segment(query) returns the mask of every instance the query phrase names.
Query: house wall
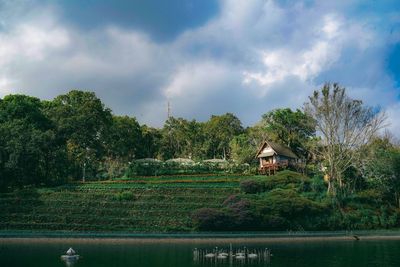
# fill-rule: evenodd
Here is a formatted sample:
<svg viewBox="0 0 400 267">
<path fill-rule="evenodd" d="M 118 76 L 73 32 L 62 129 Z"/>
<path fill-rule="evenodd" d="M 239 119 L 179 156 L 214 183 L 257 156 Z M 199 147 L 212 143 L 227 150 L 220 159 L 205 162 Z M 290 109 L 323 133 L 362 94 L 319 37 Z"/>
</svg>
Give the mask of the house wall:
<svg viewBox="0 0 400 267">
<path fill-rule="evenodd" d="M 263 153 L 274 152 L 274 151 L 270 146 L 266 146 L 262 151 L 261 153 Z"/>
</svg>

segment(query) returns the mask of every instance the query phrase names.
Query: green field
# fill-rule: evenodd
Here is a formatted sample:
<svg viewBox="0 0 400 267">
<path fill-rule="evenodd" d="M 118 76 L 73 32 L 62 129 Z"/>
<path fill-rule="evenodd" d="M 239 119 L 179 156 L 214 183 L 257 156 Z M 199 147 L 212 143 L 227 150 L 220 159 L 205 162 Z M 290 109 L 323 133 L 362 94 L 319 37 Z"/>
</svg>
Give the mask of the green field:
<svg viewBox="0 0 400 267">
<path fill-rule="evenodd" d="M 172 232 L 189 231 L 193 229 L 191 215 L 194 210 L 205 207 L 212 208 L 219 208 L 227 197 L 240 191 L 239 186 L 240 180 L 249 178 L 249 176 L 226 175 L 222 176 L 204 176 L 135 177 L 128 179 L 121 179 L 110 181 L 80 183 L 52 188 L 45 188 L 30 190 L 22 190 L 11 193 L 0 194 L 0 230 L 51 230 L 74 231 L 118 231 L 141 232 Z"/>
</svg>

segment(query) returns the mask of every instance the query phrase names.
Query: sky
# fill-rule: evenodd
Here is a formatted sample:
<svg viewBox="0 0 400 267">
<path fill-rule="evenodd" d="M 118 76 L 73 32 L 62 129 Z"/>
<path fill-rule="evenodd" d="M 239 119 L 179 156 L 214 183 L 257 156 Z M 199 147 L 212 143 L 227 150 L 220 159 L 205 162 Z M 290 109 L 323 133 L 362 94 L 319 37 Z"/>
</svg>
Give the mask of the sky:
<svg viewBox="0 0 400 267">
<path fill-rule="evenodd" d="M 337 82 L 344 86 L 351 97 L 362 100 L 366 105 L 379 107 L 386 112 L 390 129 L 395 136 L 400 137 L 400 22 L 400 0 L 339 0 L 335 1 L 315 0 L 222 0 L 218 1 L 200 0 L 135 0 L 129 1 L 81 0 L 0 0 L 0 98 L 8 94 L 26 94 L 44 99 L 50 99 L 74 89 L 94 91 L 115 114 L 135 116 L 139 122 L 160 128 L 166 119 L 168 101 L 173 116 L 205 121 L 213 114 L 235 113 L 246 127 L 257 123 L 263 114 L 275 108 L 301 108 L 313 91 L 320 89 L 325 82 Z"/>
</svg>

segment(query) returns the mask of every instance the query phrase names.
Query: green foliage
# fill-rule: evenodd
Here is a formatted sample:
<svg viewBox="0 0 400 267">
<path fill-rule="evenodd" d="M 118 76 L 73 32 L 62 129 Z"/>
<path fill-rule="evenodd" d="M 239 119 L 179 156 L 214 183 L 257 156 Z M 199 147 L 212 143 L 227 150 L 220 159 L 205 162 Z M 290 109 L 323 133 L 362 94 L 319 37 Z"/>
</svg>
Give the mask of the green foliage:
<svg viewBox="0 0 400 267">
<path fill-rule="evenodd" d="M 270 190 L 277 187 L 280 188 L 298 188 L 300 191 L 304 191 L 308 190 L 310 182 L 309 178 L 299 173 L 287 170 L 286 170 L 279 172 L 275 175 L 267 178 L 264 182 L 266 190 Z"/>
<path fill-rule="evenodd" d="M 166 121 L 162 130 L 161 149 L 160 153 L 163 159 L 167 159 L 183 157 L 184 158 L 204 158 L 204 151 L 202 145 L 204 141 L 203 128 L 203 124 L 196 121 L 197 120 L 188 121 L 182 118 L 177 118 L 171 117 Z"/>
<path fill-rule="evenodd" d="M 140 152 L 142 137 L 141 129 L 139 124 L 135 118 L 131 118 L 127 116 L 112 116 L 112 124 L 108 132 L 107 141 L 107 145 L 108 155 L 112 158 L 117 159 L 121 162 L 127 163 L 137 158 L 141 156 Z"/>
<path fill-rule="evenodd" d="M 257 180 L 245 180 L 240 183 L 240 187 L 241 191 L 247 194 L 254 194 L 258 193 L 266 191 L 265 190 L 264 183 L 261 182 Z"/>
<path fill-rule="evenodd" d="M 373 151 L 373 160 L 369 161 L 367 165 L 365 165 L 365 174 L 367 178 L 370 185 L 378 189 L 391 200 L 391 203 L 393 203 L 398 207 L 400 207 L 400 149 L 394 147 L 385 149 L 381 147 L 376 147 Z"/>
<path fill-rule="evenodd" d="M 308 145 L 310 138 L 315 136 L 315 125 L 313 119 L 298 109 L 295 112 L 288 108 L 283 109 L 277 109 L 269 112 L 263 115 L 261 123 L 268 134 L 268 137 L 274 141 L 287 145 L 293 151 L 298 155 L 307 158 L 308 154 Z"/>
<path fill-rule="evenodd" d="M 139 176 L 152 176 L 169 175 L 192 174 L 208 174 L 212 173 L 216 174 L 233 173 L 244 173 L 249 171 L 249 165 L 245 164 L 238 164 L 231 162 L 224 162 L 224 163 L 208 161 L 187 163 L 183 162 L 168 161 L 164 162 L 159 160 L 151 159 L 141 159 L 133 162 L 128 167 L 124 176 L 128 177 Z"/>
<path fill-rule="evenodd" d="M 162 134 L 160 130 L 158 129 L 152 128 L 142 124 L 141 129 L 141 136 L 142 136 L 138 153 L 137 158 L 156 158 L 159 152 L 159 149 L 161 145 Z"/>
<path fill-rule="evenodd" d="M 207 137 L 205 144 L 207 152 L 207 156 L 210 158 L 218 158 L 229 159 L 231 156 L 231 151 L 229 145 L 234 136 L 240 135 L 243 131 L 243 128 L 240 121 L 237 117 L 230 113 L 226 113 L 226 114 L 218 116 L 213 115 L 210 119 L 205 125 L 205 129 L 204 130 Z"/>
<path fill-rule="evenodd" d="M 130 191 L 122 191 L 124 192 L 119 192 L 115 194 L 115 199 L 121 201 L 127 201 L 134 200 L 134 194 Z"/>
<path fill-rule="evenodd" d="M 93 92 L 88 92 L 73 90 L 66 94 L 58 96 L 52 101 L 47 104 L 46 112 L 49 117 L 57 127 L 58 135 L 65 142 L 69 160 L 70 175 L 74 178 L 80 178 L 84 176 L 95 176 L 101 160 L 105 154 L 106 149 L 105 145 L 112 120 L 111 112 L 96 96 Z"/>
<path fill-rule="evenodd" d="M 253 194 L 268 191 L 276 188 L 291 189 L 295 189 L 301 192 L 310 190 L 310 179 L 307 177 L 299 173 L 287 170 L 279 172 L 275 176 L 261 177 L 257 179 L 245 180 L 241 182 L 240 187 L 242 191 L 247 194 Z"/>
<path fill-rule="evenodd" d="M 207 208 L 202 208 L 195 211 L 192 216 L 193 222 L 196 228 L 201 231 L 225 231 L 230 229 L 230 224 L 232 220 L 229 215 L 222 211 L 217 209 Z"/>
<path fill-rule="evenodd" d="M 259 196 L 259 198 L 255 199 L 253 203 L 258 214 L 262 217 L 261 224 L 263 229 L 268 230 L 279 230 L 290 229 L 294 230 L 305 229 L 314 229 L 315 217 L 325 211 L 325 207 L 319 203 L 302 196 L 296 191 L 292 189 L 282 189 L 278 188 Z"/>
<path fill-rule="evenodd" d="M 28 184 L 56 183 L 63 179 L 65 172 L 58 167 L 65 162 L 65 154 L 57 137 L 55 129 L 53 125 L 43 112 L 43 104 L 39 99 L 21 95 L 11 95 L 5 97 L 0 103 L 0 190 L 4 191 L 11 187 L 21 187 Z"/>
<path fill-rule="evenodd" d="M 257 146 L 253 141 L 252 143 L 252 138 L 247 134 L 243 133 L 234 137 L 233 138 L 230 142 L 231 158 L 237 162 L 240 163 L 247 163 L 249 164 L 254 163 L 257 161 L 255 157 L 255 151 L 257 151 Z"/>
</svg>

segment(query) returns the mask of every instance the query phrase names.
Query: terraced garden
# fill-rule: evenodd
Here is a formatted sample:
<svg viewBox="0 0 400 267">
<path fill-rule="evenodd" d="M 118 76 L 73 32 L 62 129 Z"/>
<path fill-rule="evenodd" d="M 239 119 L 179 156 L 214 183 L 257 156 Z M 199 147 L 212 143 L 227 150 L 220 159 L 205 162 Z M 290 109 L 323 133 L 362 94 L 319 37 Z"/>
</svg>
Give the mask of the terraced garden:
<svg viewBox="0 0 400 267">
<path fill-rule="evenodd" d="M 52 188 L 44 188 L 32 190 L 25 190 L 0 194 L 0 229 L 7 230 L 52 230 L 75 231 L 118 231 L 141 232 L 176 232 L 192 230 L 191 214 L 196 209 L 204 207 L 215 208 L 221 207 L 224 200 L 229 196 L 239 192 L 239 184 L 241 179 L 248 179 L 250 176 L 176 176 L 154 177 L 138 177 L 108 181 L 80 183 Z"/>
</svg>

